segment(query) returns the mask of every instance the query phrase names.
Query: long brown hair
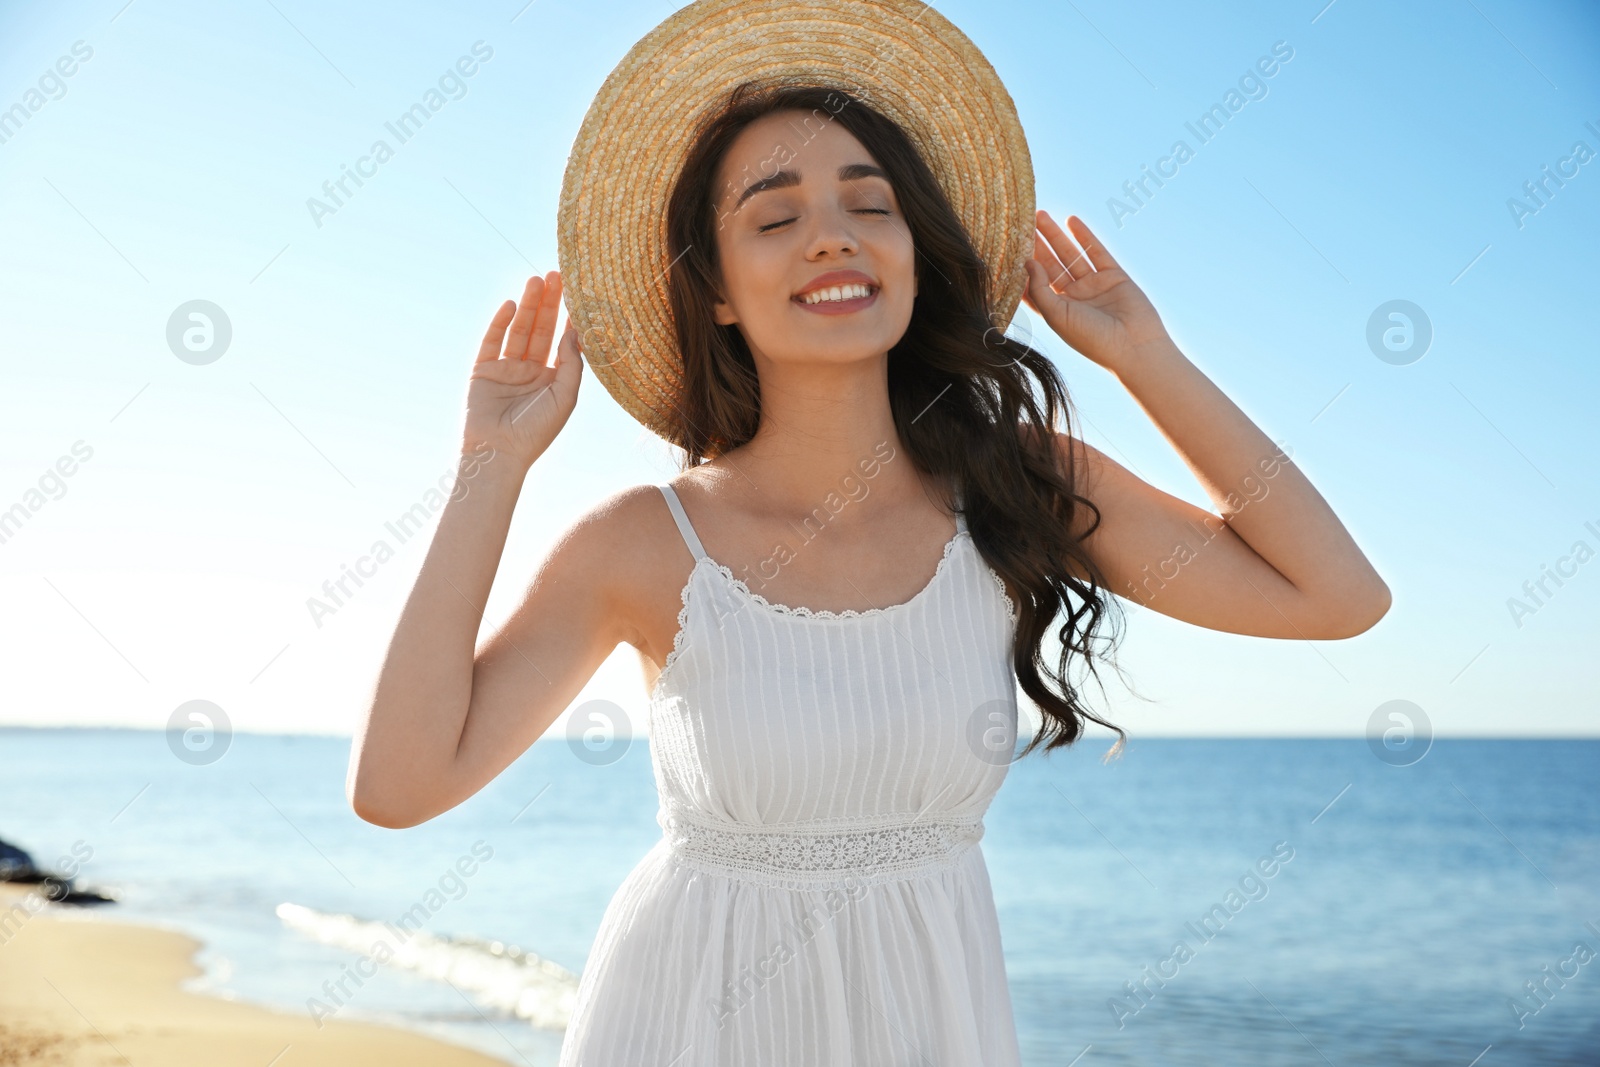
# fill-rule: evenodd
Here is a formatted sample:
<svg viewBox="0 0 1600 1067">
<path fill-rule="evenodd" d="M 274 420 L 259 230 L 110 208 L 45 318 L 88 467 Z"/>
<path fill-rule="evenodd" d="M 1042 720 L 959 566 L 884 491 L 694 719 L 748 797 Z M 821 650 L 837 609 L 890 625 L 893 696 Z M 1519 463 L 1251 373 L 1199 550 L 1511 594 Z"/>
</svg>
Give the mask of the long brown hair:
<svg viewBox="0 0 1600 1067">
<path fill-rule="evenodd" d="M 843 89 L 826 86 L 764 86 L 749 81 L 734 87 L 699 129 L 670 197 L 667 213 L 669 295 L 685 377 L 669 440 L 683 450 L 684 471 L 751 441 L 761 420 L 760 385 L 751 352 L 737 326 L 716 323 L 713 304 L 721 290 L 715 215 L 717 170 L 730 145 L 747 125 L 768 114 L 793 109 L 842 123 L 887 172 L 914 240 L 919 297 L 904 337 L 888 352 L 888 394 L 897 431 L 915 466 L 958 487 L 973 542 L 987 563 L 1020 594 L 1012 661 L 1019 686 L 1043 713 L 1042 728 L 1020 755 L 1027 756 L 1043 741 L 1047 752 L 1076 742 L 1090 719 L 1119 734 L 1108 760 L 1125 745 L 1125 731 L 1088 710 L 1068 676 L 1072 655 L 1081 655 L 1096 679 L 1095 633 L 1112 603 L 1102 574 L 1071 532 L 1086 508 L 1094 517 L 1084 536 L 1100 525 L 1099 509 L 1077 491 L 1081 462 L 1057 463 L 1053 431 L 1059 417 L 1071 432 L 1072 411 L 1066 387 L 1050 358 L 996 326 L 989 273 L 929 167 L 900 126 Z M 1040 647 L 1053 618 L 1065 609 L 1060 656 L 1052 671 Z"/>
</svg>

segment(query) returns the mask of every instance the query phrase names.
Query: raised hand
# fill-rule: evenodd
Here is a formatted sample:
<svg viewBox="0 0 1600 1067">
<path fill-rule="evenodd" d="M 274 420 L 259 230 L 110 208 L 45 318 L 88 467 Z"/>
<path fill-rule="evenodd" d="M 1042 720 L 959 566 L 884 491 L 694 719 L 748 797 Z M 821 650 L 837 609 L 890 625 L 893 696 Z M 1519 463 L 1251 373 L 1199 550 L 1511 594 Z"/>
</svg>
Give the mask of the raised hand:
<svg viewBox="0 0 1600 1067">
<path fill-rule="evenodd" d="M 575 407 L 583 367 L 576 332 L 570 323 L 561 337 L 555 367 L 547 366 L 563 289 L 558 270 L 528 278 L 521 305 L 507 299 L 493 317 L 471 371 L 463 433 L 463 451 L 479 453 L 484 446 L 529 466 L 549 447 Z"/>
<path fill-rule="evenodd" d="M 1070 346 L 1096 364 L 1116 372 L 1143 345 L 1170 339 L 1153 305 L 1079 217 L 1070 215 L 1067 221 L 1082 248 L 1042 209 L 1036 213 L 1035 251 L 1026 264 L 1029 279 L 1023 300 Z"/>
</svg>

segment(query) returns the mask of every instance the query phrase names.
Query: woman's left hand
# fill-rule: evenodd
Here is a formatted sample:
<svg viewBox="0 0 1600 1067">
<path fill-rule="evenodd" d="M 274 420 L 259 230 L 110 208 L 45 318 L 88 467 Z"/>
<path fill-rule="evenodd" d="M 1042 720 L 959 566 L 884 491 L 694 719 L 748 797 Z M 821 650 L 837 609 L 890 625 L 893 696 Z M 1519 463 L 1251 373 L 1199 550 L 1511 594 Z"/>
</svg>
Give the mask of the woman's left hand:
<svg viewBox="0 0 1600 1067">
<path fill-rule="evenodd" d="M 1082 248 L 1043 210 L 1036 212 L 1035 250 L 1025 265 L 1029 276 L 1023 300 L 1070 346 L 1096 364 L 1115 373 L 1143 346 L 1170 339 L 1152 303 L 1098 240 L 1080 217 L 1068 216 L 1068 223 Z"/>
</svg>

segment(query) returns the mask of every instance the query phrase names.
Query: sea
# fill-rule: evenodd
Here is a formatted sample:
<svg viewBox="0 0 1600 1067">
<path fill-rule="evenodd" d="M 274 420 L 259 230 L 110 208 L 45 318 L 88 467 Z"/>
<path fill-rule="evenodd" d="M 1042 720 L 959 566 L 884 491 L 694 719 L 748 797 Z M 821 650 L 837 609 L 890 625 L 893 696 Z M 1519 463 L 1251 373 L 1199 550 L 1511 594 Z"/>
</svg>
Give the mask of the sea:
<svg viewBox="0 0 1600 1067">
<path fill-rule="evenodd" d="M 1363 740 L 1134 738 L 1108 762 L 1109 738 L 1093 736 L 1047 756 L 1038 751 L 1014 763 L 985 818 L 981 845 L 995 894 L 1023 1060 L 1030 1067 L 1371 1064 L 1464 1067 L 1600 1066 L 1600 740 L 1437 739 L 1400 760 Z M 363 1020 L 410 1028 L 527 1067 L 555 1065 L 567 1011 L 606 906 L 622 880 L 660 836 L 648 738 L 614 738 L 604 756 L 561 738 L 542 738 L 478 795 L 411 830 L 387 830 L 359 821 L 344 799 L 348 738 L 247 734 L 213 740 L 204 760 L 176 736 L 155 730 L 0 728 L 0 838 L 28 850 L 42 866 L 73 865 L 78 883 L 117 894 L 92 914 L 180 930 L 202 943 L 190 989 L 324 1020 Z"/>
</svg>

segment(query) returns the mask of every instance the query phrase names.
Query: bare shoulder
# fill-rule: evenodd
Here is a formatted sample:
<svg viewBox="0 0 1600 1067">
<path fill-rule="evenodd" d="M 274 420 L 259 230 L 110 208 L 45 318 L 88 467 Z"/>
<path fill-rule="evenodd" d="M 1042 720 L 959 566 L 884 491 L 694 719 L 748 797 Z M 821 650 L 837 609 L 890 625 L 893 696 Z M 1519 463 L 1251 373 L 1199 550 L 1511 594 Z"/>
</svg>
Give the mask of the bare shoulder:
<svg viewBox="0 0 1600 1067">
<path fill-rule="evenodd" d="M 692 563 L 682 543 L 661 490 L 656 484 L 640 484 L 615 492 L 586 510 L 559 537 L 534 583 L 545 580 L 558 584 L 573 583 L 592 591 L 611 623 L 614 637 L 644 651 L 652 650 L 656 642 L 651 638 L 664 596 L 673 600 L 673 620 L 684 571 Z"/>
<path fill-rule="evenodd" d="M 1101 451 L 1075 435 L 1058 431 L 1050 431 L 1049 440 L 1056 468 L 1065 478 L 1069 475 L 1074 493 L 1099 509 L 1104 501 L 1115 495 L 1119 488 L 1126 490 L 1127 482 L 1118 475 L 1132 477 L 1131 473 Z M 1086 536 L 1096 517 L 1088 508 L 1079 507 L 1074 517 L 1073 534 L 1080 539 Z M 1038 428 L 1019 423 L 1018 436 L 1027 442 L 1030 432 L 1037 434 Z"/>
<path fill-rule="evenodd" d="M 534 588 L 546 581 L 559 593 L 562 586 L 584 588 L 605 617 L 611 647 L 625 642 L 659 667 L 665 661 L 675 637 L 680 594 L 694 564 L 659 486 L 648 483 L 623 489 L 594 504 L 561 534 L 533 580 Z M 668 484 L 677 486 L 694 475 L 680 475 Z"/>
<path fill-rule="evenodd" d="M 1059 468 L 1066 470 L 1070 467 L 1073 478 L 1074 490 L 1098 506 L 1100 500 L 1129 488 L 1128 478 L 1138 479 L 1123 466 L 1099 449 L 1080 438 L 1067 433 L 1055 432 L 1054 443 Z"/>
<path fill-rule="evenodd" d="M 1047 436 L 1057 471 L 1071 483 L 1073 494 L 1081 500 L 1072 510 L 1069 534 L 1119 593 L 1126 585 L 1119 547 L 1127 543 L 1130 522 L 1138 523 L 1142 518 L 1138 504 L 1149 499 L 1146 494 L 1159 492 L 1105 453 L 1074 434 L 1051 430 Z M 1086 582 L 1090 577 L 1077 560 L 1069 559 L 1066 564 L 1073 578 Z M 1037 434 L 1039 428 L 1019 423 L 1018 434 L 1027 442 L 1030 433 Z"/>
</svg>

